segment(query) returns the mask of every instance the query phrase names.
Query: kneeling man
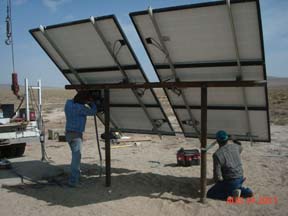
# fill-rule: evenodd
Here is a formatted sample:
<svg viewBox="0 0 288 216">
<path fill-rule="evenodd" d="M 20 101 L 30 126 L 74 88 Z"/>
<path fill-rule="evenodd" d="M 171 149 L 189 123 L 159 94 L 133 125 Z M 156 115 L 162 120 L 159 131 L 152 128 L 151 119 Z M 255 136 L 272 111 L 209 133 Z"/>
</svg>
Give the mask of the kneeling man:
<svg viewBox="0 0 288 216">
<path fill-rule="evenodd" d="M 242 185 L 245 179 L 243 177 L 243 170 L 241 161 L 240 156 L 241 151 L 242 153 L 242 147 L 239 141 L 229 144 L 228 143 L 228 134 L 224 131 L 218 131 L 216 135 L 216 139 L 219 145 L 219 149 L 213 154 L 213 177 L 216 184 L 209 189 L 207 193 L 207 198 L 226 200 L 229 196 L 233 196 L 235 198 L 240 197 L 252 197 L 253 193 L 251 189 L 242 187 Z"/>
</svg>

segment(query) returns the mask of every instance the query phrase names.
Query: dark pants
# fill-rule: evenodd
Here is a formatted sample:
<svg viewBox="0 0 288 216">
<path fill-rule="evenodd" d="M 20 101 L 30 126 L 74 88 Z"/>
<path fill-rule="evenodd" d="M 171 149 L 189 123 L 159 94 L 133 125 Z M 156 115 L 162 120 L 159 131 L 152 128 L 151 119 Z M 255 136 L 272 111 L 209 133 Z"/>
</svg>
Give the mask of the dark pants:
<svg viewBox="0 0 288 216">
<path fill-rule="evenodd" d="M 244 181 L 243 177 L 235 179 L 219 181 L 208 190 L 207 194 L 207 198 L 218 199 L 225 200 L 230 196 L 232 196 L 232 194 L 235 189 L 240 189 L 241 191 L 241 197 L 247 198 L 245 197 L 251 197 L 253 194 L 252 190 L 250 188 L 246 188 L 242 187 L 243 181 Z"/>
</svg>

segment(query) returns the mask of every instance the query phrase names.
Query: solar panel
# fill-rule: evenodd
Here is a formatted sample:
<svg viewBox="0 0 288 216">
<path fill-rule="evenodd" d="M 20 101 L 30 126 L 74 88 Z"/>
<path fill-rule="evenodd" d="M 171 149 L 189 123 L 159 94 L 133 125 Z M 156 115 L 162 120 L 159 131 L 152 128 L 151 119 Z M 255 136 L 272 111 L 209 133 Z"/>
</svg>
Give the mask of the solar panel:
<svg viewBox="0 0 288 216">
<path fill-rule="evenodd" d="M 35 39 L 71 84 L 85 84 L 83 85 L 102 83 L 144 83 L 148 81 L 117 20 L 113 15 L 109 16 L 88 19 L 67 23 L 33 29 L 29 31 Z M 153 90 L 133 89 L 123 89 L 119 90 L 110 90 L 110 104 L 111 130 L 119 130 L 123 132 L 171 135 L 175 134 L 165 113 Z M 99 112 L 98 117 L 103 121 L 103 114 Z"/>
<path fill-rule="evenodd" d="M 266 80 L 265 61 L 260 10 L 258 0 L 231 1 L 220 1 L 173 7 L 130 13 L 131 18 L 157 74 L 160 82 L 191 81 L 221 81 L 252 80 L 257 81 Z M 240 140 L 270 141 L 270 132 L 267 93 L 267 86 L 262 87 L 231 88 L 208 88 L 208 137 L 214 138 L 217 131 L 222 129 L 235 136 Z M 190 137 L 198 137 L 200 133 L 200 120 L 201 104 L 200 89 L 190 88 L 182 89 L 164 89 L 185 136 Z"/>
</svg>

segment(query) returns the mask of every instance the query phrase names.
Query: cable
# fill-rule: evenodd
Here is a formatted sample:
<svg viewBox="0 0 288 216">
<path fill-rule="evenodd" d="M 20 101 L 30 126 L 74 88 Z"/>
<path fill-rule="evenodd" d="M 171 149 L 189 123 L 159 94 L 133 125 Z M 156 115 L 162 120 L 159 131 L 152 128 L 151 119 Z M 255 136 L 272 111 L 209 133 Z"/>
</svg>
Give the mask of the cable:
<svg viewBox="0 0 288 216">
<path fill-rule="evenodd" d="M 23 97 L 22 96 L 20 103 L 17 108 L 13 114 L 14 115 L 10 118 L 14 118 L 14 117 L 20 109 L 21 108 L 25 98 Z"/>
<path fill-rule="evenodd" d="M 99 156 L 100 160 L 100 172 L 99 176 L 100 178 L 102 177 L 103 167 L 102 157 L 100 145 L 99 136 L 97 122 L 97 118 L 95 114 L 94 117 L 94 121 L 96 136 L 97 143 Z"/>
<path fill-rule="evenodd" d="M 13 36 L 12 19 L 12 7 L 11 0 L 7 0 L 7 8 L 6 25 L 6 34 L 7 38 L 5 42 L 7 46 L 8 45 L 12 45 L 11 46 L 12 62 L 13 72 L 15 72 L 15 64 L 14 45 Z"/>
<path fill-rule="evenodd" d="M 153 38 L 151 38 L 151 45 L 152 45 L 160 50 L 165 56 L 164 61 L 163 59 L 163 64 L 165 62 L 168 57 L 168 55 L 165 51 L 164 48 L 162 48 L 160 43 Z"/>
<path fill-rule="evenodd" d="M 118 41 L 117 39 L 115 42 L 114 40 L 112 52 L 115 54 L 115 51 L 116 45 Z"/>
<path fill-rule="evenodd" d="M 167 55 L 167 54 L 163 48 L 162 48 L 160 43 L 153 38 L 151 36 L 151 45 L 155 46 L 157 48 L 166 55 Z"/>
<path fill-rule="evenodd" d="M 114 42 L 112 51 L 115 56 L 117 56 L 121 49 L 123 45 L 122 44 L 120 41 L 121 40 L 118 40 Z M 116 50 L 116 44 L 119 43 L 120 43 L 120 45 L 117 51 Z"/>
</svg>

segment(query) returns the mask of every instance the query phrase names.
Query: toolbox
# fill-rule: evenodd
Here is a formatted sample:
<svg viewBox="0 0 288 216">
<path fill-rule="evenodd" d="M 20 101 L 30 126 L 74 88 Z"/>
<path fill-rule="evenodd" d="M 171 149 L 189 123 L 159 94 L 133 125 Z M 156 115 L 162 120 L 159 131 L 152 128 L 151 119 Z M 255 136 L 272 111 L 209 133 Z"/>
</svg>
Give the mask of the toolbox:
<svg viewBox="0 0 288 216">
<path fill-rule="evenodd" d="M 176 158 L 177 156 L 177 165 L 180 166 L 185 166 L 200 165 L 200 151 L 197 149 L 184 149 L 182 148 L 178 150 L 177 153 Z"/>
</svg>

